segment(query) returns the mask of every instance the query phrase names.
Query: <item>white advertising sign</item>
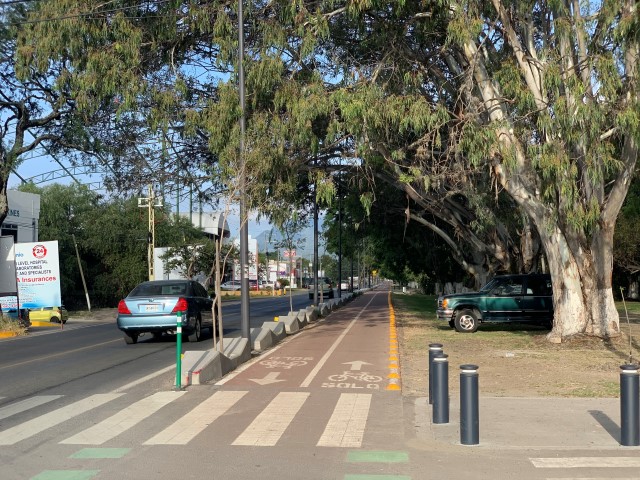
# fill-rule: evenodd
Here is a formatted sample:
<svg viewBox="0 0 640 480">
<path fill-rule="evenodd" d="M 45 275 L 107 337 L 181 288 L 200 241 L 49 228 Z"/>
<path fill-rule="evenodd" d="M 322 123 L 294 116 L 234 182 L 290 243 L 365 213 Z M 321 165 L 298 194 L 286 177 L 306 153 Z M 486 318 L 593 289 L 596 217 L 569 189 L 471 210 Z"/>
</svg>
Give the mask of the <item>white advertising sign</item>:
<svg viewBox="0 0 640 480">
<path fill-rule="evenodd" d="M 48 242 L 22 243 L 15 243 L 16 272 L 20 306 L 24 308 L 34 308 L 52 306 L 60 306 L 62 302 L 61 298 L 58 247 L 58 241 L 50 241 Z"/>
</svg>

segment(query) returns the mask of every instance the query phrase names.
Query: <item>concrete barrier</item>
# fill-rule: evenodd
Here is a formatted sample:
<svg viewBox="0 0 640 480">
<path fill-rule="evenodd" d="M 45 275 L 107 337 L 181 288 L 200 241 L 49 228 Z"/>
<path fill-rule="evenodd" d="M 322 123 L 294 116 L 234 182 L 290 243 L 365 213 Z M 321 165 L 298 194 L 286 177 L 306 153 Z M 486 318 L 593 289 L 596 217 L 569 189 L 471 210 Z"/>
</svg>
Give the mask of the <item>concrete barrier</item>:
<svg viewBox="0 0 640 480">
<path fill-rule="evenodd" d="M 283 323 L 285 330 L 288 335 L 293 334 L 300 330 L 300 324 L 297 318 L 297 314 L 290 315 L 284 316 L 279 317 L 279 323 Z"/>
<path fill-rule="evenodd" d="M 330 312 L 330 306 L 326 303 L 320 303 L 318 306 L 320 316 L 327 316 Z"/>
<path fill-rule="evenodd" d="M 263 327 L 261 328 L 252 328 L 250 332 L 251 338 L 251 343 L 253 350 L 259 351 L 263 351 L 271 347 L 276 343 L 276 339 L 274 334 L 272 330 L 268 328 Z"/>
<path fill-rule="evenodd" d="M 267 328 L 271 330 L 275 338 L 275 343 L 279 342 L 286 337 L 286 332 L 284 324 L 279 322 L 263 322 L 263 328 Z"/>
<path fill-rule="evenodd" d="M 307 321 L 308 323 L 315 322 L 318 318 L 318 310 L 316 307 L 310 306 L 305 309 Z"/>
<path fill-rule="evenodd" d="M 305 309 L 302 309 L 295 313 L 300 325 L 300 328 L 304 328 L 308 323 Z"/>
<path fill-rule="evenodd" d="M 181 382 L 183 386 L 203 384 L 212 380 L 218 380 L 235 368 L 232 361 L 225 355 L 215 350 L 207 350 L 205 351 L 186 351 L 183 356 L 182 363 Z"/>
<path fill-rule="evenodd" d="M 224 347 L 224 355 L 229 358 L 233 365 L 234 370 L 239 365 L 251 359 L 251 347 L 248 339 L 239 337 L 234 337 L 232 338 L 225 338 L 223 343 Z M 221 344 L 218 341 L 218 346 Z"/>
</svg>

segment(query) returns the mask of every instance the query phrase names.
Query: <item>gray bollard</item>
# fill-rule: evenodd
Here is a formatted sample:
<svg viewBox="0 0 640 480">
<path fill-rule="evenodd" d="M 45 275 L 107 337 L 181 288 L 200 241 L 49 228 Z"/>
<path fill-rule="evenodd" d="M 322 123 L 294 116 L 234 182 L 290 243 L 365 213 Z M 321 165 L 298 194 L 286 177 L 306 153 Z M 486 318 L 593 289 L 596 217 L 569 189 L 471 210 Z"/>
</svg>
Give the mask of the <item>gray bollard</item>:
<svg viewBox="0 0 640 480">
<path fill-rule="evenodd" d="M 443 353 L 443 345 L 439 343 L 433 343 L 429 345 L 429 361 L 428 366 L 429 394 L 429 404 L 433 404 L 433 387 L 432 389 L 433 381 L 432 377 L 433 375 L 433 361 L 434 355 L 438 354 Z"/>
<path fill-rule="evenodd" d="M 442 424 L 449 423 L 449 410 L 448 365 L 448 355 L 441 353 L 433 357 L 433 364 L 433 399 L 432 420 L 434 424 Z"/>
<path fill-rule="evenodd" d="M 469 364 L 460 366 L 461 371 L 460 376 L 460 439 L 462 445 L 475 445 L 479 444 L 479 410 L 478 377 L 478 366 Z"/>
<path fill-rule="evenodd" d="M 640 446 L 640 387 L 638 365 L 622 365 L 620 376 L 620 395 L 621 417 L 621 445 L 626 446 Z"/>
</svg>

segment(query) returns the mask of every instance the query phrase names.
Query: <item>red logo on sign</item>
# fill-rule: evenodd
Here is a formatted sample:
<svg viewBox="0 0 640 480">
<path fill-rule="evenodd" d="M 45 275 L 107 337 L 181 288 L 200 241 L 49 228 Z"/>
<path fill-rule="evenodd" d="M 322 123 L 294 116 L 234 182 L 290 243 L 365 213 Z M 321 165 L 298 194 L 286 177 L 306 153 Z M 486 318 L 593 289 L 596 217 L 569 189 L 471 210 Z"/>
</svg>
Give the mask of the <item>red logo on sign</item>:
<svg viewBox="0 0 640 480">
<path fill-rule="evenodd" d="M 32 252 L 34 257 L 41 259 L 45 257 L 47 253 L 47 248 L 43 245 L 36 245 L 35 247 L 34 245 Z"/>
</svg>

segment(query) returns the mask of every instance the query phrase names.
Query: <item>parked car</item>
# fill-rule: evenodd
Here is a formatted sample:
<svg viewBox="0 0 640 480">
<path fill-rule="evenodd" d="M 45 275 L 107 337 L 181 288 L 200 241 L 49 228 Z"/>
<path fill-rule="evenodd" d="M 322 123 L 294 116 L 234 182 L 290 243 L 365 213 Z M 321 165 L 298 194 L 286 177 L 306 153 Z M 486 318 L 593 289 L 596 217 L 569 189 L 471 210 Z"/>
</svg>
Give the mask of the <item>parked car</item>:
<svg viewBox="0 0 640 480">
<path fill-rule="evenodd" d="M 478 292 L 447 295 L 439 297 L 438 301 L 437 314 L 438 319 L 446 321 L 459 332 L 475 332 L 481 323 L 518 322 L 539 324 L 552 328 L 554 312 L 553 308 L 552 285 L 550 276 L 545 274 L 532 274 L 528 275 L 507 275 L 497 276 L 486 285 Z"/>
<path fill-rule="evenodd" d="M 333 285 L 328 277 L 319 277 L 318 279 L 319 283 L 318 288 L 318 295 L 319 299 L 330 298 L 334 298 Z M 313 299 L 314 295 L 314 287 L 315 283 L 312 277 L 308 282 L 309 299 Z"/>
<path fill-rule="evenodd" d="M 32 322 L 36 321 L 58 323 L 62 322 L 64 325 L 67 321 L 69 316 L 68 312 L 64 306 L 57 307 L 48 307 L 34 308 L 29 310 L 29 317 Z"/>
<path fill-rule="evenodd" d="M 127 344 L 136 344 L 139 336 L 150 333 L 157 339 L 164 333 L 174 334 L 177 330 L 177 313 L 181 312 L 183 333 L 190 342 L 196 342 L 201 339 L 202 328 L 214 328 L 212 309 L 213 300 L 200 283 L 190 280 L 160 280 L 143 282 L 134 288 L 127 297 L 120 301 L 118 306 L 117 323 L 118 328 L 124 333 L 124 339 Z"/>
<path fill-rule="evenodd" d="M 234 281 L 229 281 L 225 282 L 220 285 L 220 289 L 230 291 L 241 290 L 241 282 L 238 280 L 232 280 Z"/>
</svg>

